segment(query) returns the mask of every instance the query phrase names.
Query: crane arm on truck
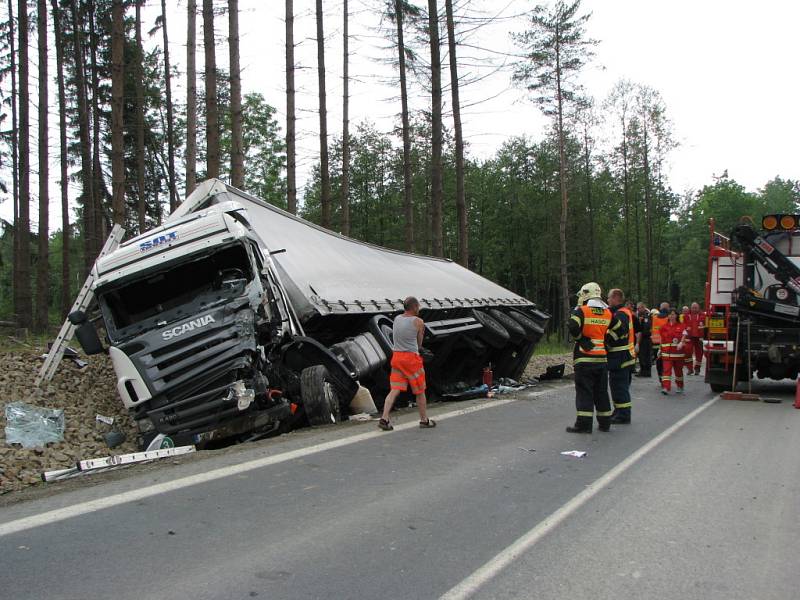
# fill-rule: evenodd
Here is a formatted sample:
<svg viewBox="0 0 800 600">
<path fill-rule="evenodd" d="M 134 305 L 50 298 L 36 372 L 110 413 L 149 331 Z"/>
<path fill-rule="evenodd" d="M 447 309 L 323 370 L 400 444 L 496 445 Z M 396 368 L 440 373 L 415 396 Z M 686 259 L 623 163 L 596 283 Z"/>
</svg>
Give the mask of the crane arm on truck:
<svg viewBox="0 0 800 600">
<path fill-rule="evenodd" d="M 779 282 L 795 294 L 800 295 L 800 268 L 761 235 L 750 224 L 740 224 L 734 229 L 732 237 L 738 244 L 752 259 L 757 261 Z M 740 291 L 737 300 L 737 311 L 742 312 L 752 312 L 783 320 L 796 321 L 800 318 L 800 307 L 764 297 L 750 289 Z"/>
</svg>

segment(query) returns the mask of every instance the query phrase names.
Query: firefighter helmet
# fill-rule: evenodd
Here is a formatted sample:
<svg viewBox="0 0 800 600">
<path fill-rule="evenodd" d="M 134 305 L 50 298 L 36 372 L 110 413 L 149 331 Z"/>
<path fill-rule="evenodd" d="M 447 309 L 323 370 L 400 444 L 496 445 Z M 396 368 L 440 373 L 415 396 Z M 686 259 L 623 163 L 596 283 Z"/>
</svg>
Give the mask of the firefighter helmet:
<svg viewBox="0 0 800 600">
<path fill-rule="evenodd" d="M 577 294 L 578 302 L 579 305 L 593 298 L 602 299 L 602 291 L 600 285 L 594 282 L 590 282 L 583 285 Z"/>
</svg>

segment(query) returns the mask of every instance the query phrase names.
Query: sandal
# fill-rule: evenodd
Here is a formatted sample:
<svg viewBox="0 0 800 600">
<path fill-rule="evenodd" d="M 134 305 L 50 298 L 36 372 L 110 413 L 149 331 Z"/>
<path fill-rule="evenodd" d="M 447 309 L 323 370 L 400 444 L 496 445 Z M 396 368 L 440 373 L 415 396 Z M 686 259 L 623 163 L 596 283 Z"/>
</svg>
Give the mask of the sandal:
<svg viewBox="0 0 800 600">
<path fill-rule="evenodd" d="M 419 427 L 424 429 L 425 428 L 432 428 L 436 427 L 436 422 L 428 418 L 426 421 L 420 421 L 419 423 Z"/>
<path fill-rule="evenodd" d="M 378 423 L 378 427 L 382 430 L 387 431 L 392 431 L 393 427 L 388 420 L 381 418 Z"/>
</svg>

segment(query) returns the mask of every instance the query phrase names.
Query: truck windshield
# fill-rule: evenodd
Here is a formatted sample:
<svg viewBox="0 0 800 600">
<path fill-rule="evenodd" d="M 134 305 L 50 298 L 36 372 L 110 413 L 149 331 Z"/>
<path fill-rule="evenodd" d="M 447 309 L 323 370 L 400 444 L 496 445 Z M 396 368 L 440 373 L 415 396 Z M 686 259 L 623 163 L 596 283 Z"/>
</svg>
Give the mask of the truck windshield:
<svg viewBox="0 0 800 600">
<path fill-rule="evenodd" d="M 158 272 L 99 294 L 102 304 L 110 317 L 110 336 L 116 339 L 139 333 L 191 315 L 223 300 L 242 294 L 247 284 L 253 277 L 252 269 L 248 254 L 244 247 L 238 244 L 177 264 L 173 264 Z"/>
</svg>

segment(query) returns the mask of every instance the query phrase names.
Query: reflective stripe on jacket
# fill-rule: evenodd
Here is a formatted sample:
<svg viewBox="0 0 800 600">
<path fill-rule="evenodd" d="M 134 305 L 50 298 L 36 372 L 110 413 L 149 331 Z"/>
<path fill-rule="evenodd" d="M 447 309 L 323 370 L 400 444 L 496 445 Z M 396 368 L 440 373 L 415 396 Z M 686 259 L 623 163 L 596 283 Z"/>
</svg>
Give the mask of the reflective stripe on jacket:
<svg viewBox="0 0 800 600">
<path fill-rule="evenodd" d="M 628 308 L 623 306 L 616 309 L 612 323 L 608 331 L 608 336 L 610 340 L 608 351 L 610 353 L 609 357 L 616 359 L 610 364 L 610 368 L 626 368 L 635 365 L 635 334 L 633 316 L 632 311 Z M 617 316 L 621 312 L 627 319 L 627 331 L 623 328 L 624 321 Z"/>
<path fill-rule="evenodd" d="M 605 336 L 612 318 L 611 311 L 607 308 L 595 307 L 582 304 L 573 314 L 571 318 L 581 327 L 575 344 L 574 359 L 574 364 L 607 364 L 607 353 L 605 345 Z"/>
</svg>

